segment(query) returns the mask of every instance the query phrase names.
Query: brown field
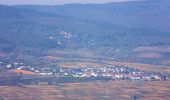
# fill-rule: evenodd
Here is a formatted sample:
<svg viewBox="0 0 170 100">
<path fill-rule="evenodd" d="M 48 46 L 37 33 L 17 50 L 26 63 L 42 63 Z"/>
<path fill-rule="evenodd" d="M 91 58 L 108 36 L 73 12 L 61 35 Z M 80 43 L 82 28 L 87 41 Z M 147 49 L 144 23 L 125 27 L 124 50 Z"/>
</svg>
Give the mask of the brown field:
<svg viewBox="0 0 170 100">
<path fill-rule="evenodd" d="M 120 82 L 115 81 L 112 81 L 108 82 L 103 82 L 77 83 L 73 83 L 61 84 L 54 86 L 45 85 L 33 86 L 0 86 L 0 100 L 134 100 L 135 96 L 137 100 L 169 100 L 170 96 L 170 82 L 124 82 L 118 81 Z"/>
<path fill-rule="evenodd" d="M 0 51 L 0 57 L 5 57 L 6 54 Z"/>
<path fill-rule="evenodd" d="M 159 65 L 145 64 L 138 63 L 124 62 L 111 61 L 107 63 L 110 63 L 108 64 L 115 65 L 123 65 L 138 69 L 143 70 L 149 71 L 162 72 L 170 72 L 170 67 L 168 66 Z"/>
<path fill-rule="evenodd" d="M 61 66 L 61 67 L 72 68 L 84 67 L 89 66 L 97 67 L 102 66 L 108 66 L 117 65 L 122 66 L 122 65 L 137 69 L 149 71 L 162 72 L 170 72 L 170 66 L 162 65 L 145 64 L 139 63 L 128 62 L 124 62 L 109 60 L 105 60 L 89 59 L 83 59 L 81 58 L 69 61 L 70 60 L 59 61 L 58 63 L 58 57 L 55 58 L 55 56 L 49 56 L 47 57 L 46 55 L 46 60 L 51 61 L 53 61 L 48 64 L 51 64 L 56 65 L 54 64 Z M 156 55 L 152 55 L 148 54 L 150 55 L 144 55 L 147 56 L 158 56 Z"/>
<path fill-rule="evenodd" d="M 79 67 L 91 66 L 96 67 L 100 66 L 101 65 L 97 63 L 87 62 L 61 62 L 58 64 L 62 67 L 72 68 Z"/>
<path fill-rule="evenodd" d="M 14 69 L 16 70 L 10 70 L 10 72 L 20 73 L 25 74 L 31 75 L 32 74 L 36 74 L 36 73 L 24 70 Z"/>
<path fill-rule="evenodd" d="M 170 47 L 139 47 L 135 49 L 134 48 L 134 52 L 143 52 L 147 51 L 154 52 L 170 52 Z"/>
<path fill-rule="evenodd" d="M 62 59 L 62 57 L 58 57 L 50 56 L 43 56 L 45 57 L 41 57 L 48 60 L 58 60 Z"/>
<path fill-rule="evenodd" d="M 147 53 L 139 53 L 141 54 L 137 55 L 138 57 L 147 58 L 161 58 L 163 56 L 161 54 L 157 53 L 149 52 L 145 52 Z"/>
<path fill-rule="evenodd" d="M 71 57 L 71 59 L 69 59 L 69 56 L 64 56 L 62 55 L 66 55 L 67 52 L 61 52 L 57 51 L 57 53 L 53 51 L 54 52 L 50 52 L 50 54 L 46 54 L 50 56 L 48 56 L 40 57 L 44 59 L 44 62 L 47 61 L 51 62 L 46 65 L 58 65 L 62 67 L 73 68 L 82 67 L 91 66 L 96 67 L 100 66 L 104 66 L 121 65 L 119 66 L 123 65 L 138 69 L 143 70 L 159 72 L 170 72 L 170 66 L 166 65 L 159 65 L 138 63 L 131 62 L 127 61 L 121 62 L 119 61 L 109 60 L 109 58 L 101 57 L 97 57 L 88 52 L 88 53 L 92 55 L 88 58 L 84 57 L 85 56 L 84 53 L 78 53 L 78 55 L 79 55 L 83 54 L 84 56 L 79 58 L 80 57 Z M 137 52 L 139 54 L 138 57 L 142 57 L 143 59 L 147 58 L 151 58 L 158 59 L 162 57 L 161 52 L 170 52 L 169 50 L 170 47 L 163 48 L 159 47 L 139 47 L 135 49 L 134 52 Z M 159 63 L 168 64 L 170 63 L 168 62 L 162 62 L 162 61 Z M 98 59 L 96 58 L 104 58 L 102 59 Z M 69 55 L 71 55 L 70 52 Z"/>
<path fill-rule="evenodd" d="M 166 60 L 161 63 L 163 64 L 170 64 L 170 60 Z"/>
<path fill-rule="evenodd" d="M 102 66 L 110 66 L 117 65 L 122 66 L 122 65 L 137 69 L 149 71 L 162 72 L 170 72 L 170 66 L 158 65 L 146 64 L 136 63 L 126 62 L 110 61 L 100 60 L 95 62 L 91 62 L 84 60 L 83 62 L 79 61 L 69 62 L 70 61 L 66 62 L 68 61 L 62 62 L 58 62 L 58 63 L 61 67 L 74 68 L 80 67 L 91 66 L 95 67 Z"/>
<path fill-rule="evenodd" d="M 138 63 L 134 63 L 139 61 L 134 61 L 134 62 L 129 60 L 119 61 L 110 60 L 109 56 L 108 58 L 106 57 L 100 56 L 91 51 L 84 49 L 69 51 L 68 53 L 68 50 L 63 51 L 57 50 L 53 50 L 46 53 L 46 56 L 40 57 L 42 58 L 41 61 L 46 62 L 46 66 L 53 66 L 58 65 L 62 67 L 73 68 L 91 66 L 95 67 L 102 66 L 123 65 L 138 69 L 142 70 L 160 72 L 170 72 L 169 58 L 164 58 L 164 57 L 163 53 L 170 52 L 170 47 L 138 47 L 132 50 L 132 51 L 135 55 L 134 59 L 138 59 L 142 60 L 143 59 L 148 60 L 146 59 L 150 60 L 151 63 L 144 64 L 144 61 L 142 64 L 142 61 Z M 151 61 L 153 59 L 156 61 Z M 134 56 L 133 54 L 132 56 Z"/>
</svg>

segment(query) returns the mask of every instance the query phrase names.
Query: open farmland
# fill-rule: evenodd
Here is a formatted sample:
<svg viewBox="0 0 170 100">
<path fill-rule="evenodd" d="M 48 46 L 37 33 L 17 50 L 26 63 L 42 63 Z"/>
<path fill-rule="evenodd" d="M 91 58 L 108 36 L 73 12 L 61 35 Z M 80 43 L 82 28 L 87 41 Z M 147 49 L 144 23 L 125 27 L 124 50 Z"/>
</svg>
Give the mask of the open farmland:
<svg viewBox="0 0 170 100">
<path fill-rule="evenodd" d="M 74 68 L 81 67 L 91 66 L 95 67 L 102 66 L 110 66 L 117 65 L 121 66 L 122 65 L 138 69 L 142 70 L 160 72 L 170 72 L 170 66 L 168 65 L 169 61 L 169 57 L 167 57 L 170 51 L 169 52 L 169 47 L 138 47 L 130 51 L 132 54 L 131 53 L 126 57 L 129 59 L 125 60 L 120 60 L 114 59 L 107 57 L 99 55 L 95 55 L 97 54 L 91 52 L 91 53 L 87 50 L 82 50 L 84 51 L 79 50 L 77 51 L 75 50 L 74 52 L 54 50 L 44 54 L 46 55 L 39 58 L 35 61 L 32 63 L 37 62 L 41 62 L 45 64 L 47 66 L 54 66 L 58 65 L 62 67 Z M 137 59 L 141 61 L 140 62 L 136 61 Z M 115 54 L 119 54 L 119 52 L 118 52 Z M 148 61 L 151 63 L 147 63 Z M 89 53 L 88 54 L 88 55 L 85 54 Z M 90 57 L 89 55 L 90 53 Z M 132 60 L 131 58 L 132 56 Z M 131 57 L 130 55 L 131 54 Z M 133 60 L 135 61 L 132 61 Z M 146 61 L 146 64 L 145 62 Z M 162 63 L 164 64 L 161 64 Z"/>
<path fill-rule="evenodd" d="M 57 65 L 57 64 L 61 67 L 72 68 L 76 68 L 90 66 L 96 67 L 103 66 L 118 66 L 116 65 L 121 66 L 126 66 L 137 69 L 142 70 L 150 71 L 159 72 L 170 72 L 170 67 L 165 65 L 160 65 L 148 64 L 136 63 L 121 61 L 123 62 L 118 61 L 108 60 L 104 60 L 88 59 L 80 59 L 80 57 L 77 61 L 77 59 L 73 60 L 75 61 L 71 60 L 72 61 L 68 60 L 61 61 L 48 59 L 45 60 L 50 62 L 49 65 L 51 64 L 52 65 Z M 52 56 L 51 56 L 51 58 L 56 58 Z"/>
<path fill-rule="evenodd" d="M 44 85 L 32 86 L 0 86 L 0 100 L 114 100 L 139 100 L 137 99 L 144 100 L 169 100 L 170 96 L 170 82 L 131 82 L 112 81 L 108 82 L 103 82 L 83 83 L 75 83 L 59 84 L 55 86 Z"/>
</svg>

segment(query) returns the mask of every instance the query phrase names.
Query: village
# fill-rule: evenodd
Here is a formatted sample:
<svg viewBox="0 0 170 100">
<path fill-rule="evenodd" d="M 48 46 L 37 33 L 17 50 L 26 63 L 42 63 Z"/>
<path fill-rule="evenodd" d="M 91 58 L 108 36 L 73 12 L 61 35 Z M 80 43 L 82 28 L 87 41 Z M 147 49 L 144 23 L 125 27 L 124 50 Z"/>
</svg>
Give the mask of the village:
<svg viewBox="0 0 170 100">
<path fill-rule="evenodd" d="M 19 70 L 23 70 L 35 73 L 42 76 L 50 76 L 63 77 L 80 78 L 86 78 L 94 80 L 96 79 L 101 80 L 105 79 L 112 80 L 121 80 L 138 81 L 166 81 L 170 80 L 170 73 L 153 72 L 149 71 L 140 70 L 128 67 L 129 66 L 102 66 L 100 67 L 86 66 L 82 68 L 62 68 L 59 66 L 50 67 L 46 68 L 37 67 L 33 66 L 25 65 L 22 63 L 16 63 L 16 62 L 12 64 L 4 64 L 2 61 L 1 64 L 1 70 L 14 70 L 12 69 Z"/>
</svg>

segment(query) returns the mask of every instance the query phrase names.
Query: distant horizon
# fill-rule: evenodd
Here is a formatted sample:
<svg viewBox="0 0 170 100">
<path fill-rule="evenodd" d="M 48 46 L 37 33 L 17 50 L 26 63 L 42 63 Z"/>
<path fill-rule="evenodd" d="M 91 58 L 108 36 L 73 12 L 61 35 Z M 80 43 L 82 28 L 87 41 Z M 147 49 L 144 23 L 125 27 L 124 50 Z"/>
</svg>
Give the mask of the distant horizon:
<svg viewBox="0 0 170 100">
<path fill-rule="evenodd" d="M 63 1 L 59 0 L 51 0 L 49 3 L 49 0 L 48 1 L 46 0 L 35 0 L 37 1 L 33 0 L 28 0 L 30 1 L 26 0 L 21 0 L 23 1 L 19 0 L 0 0 L 0 5 L 59 5 L 74 4 L 102 4 L 116 2 L 123 2 L 138 1 L 142 1 L 140 0 L 92 0 L 94 1 L 88 0 L 83 0 L 85 1 L 79 0 L 68 0 L 70 1 L 66 0 L 61 0 Z"/>
</svg>

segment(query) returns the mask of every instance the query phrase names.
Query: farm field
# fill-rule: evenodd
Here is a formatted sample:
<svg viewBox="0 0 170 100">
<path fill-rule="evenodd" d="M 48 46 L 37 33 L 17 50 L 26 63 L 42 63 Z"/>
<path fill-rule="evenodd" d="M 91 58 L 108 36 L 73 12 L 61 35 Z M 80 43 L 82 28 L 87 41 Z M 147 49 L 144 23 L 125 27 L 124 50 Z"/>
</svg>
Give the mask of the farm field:
<svg viewBox="0 0 170 100">
<path fill-rule="evenodd" d="M 45 85 L 39 85 L 19 86 L 0 86 L 0 100 L 114 100 L 163 100 L 169 100 L 170 96 L 170 82 L 132 82 L 110 81 L 108 82 L 93 82 L 77 83 L 73 83 L 59 84 L 55 86 Z"/>
<path fill-rule="evenodd" d="M 75 68 L 89 66 L 97 67 L 102 66 L 126 66 L 137 69 L 142 70 L 150 71 L 159 72 L 170 72 L 170 67 L 168 66 L 162 65 L 146 64 L 139 63 L 125 62 L 116 61 L 102 60 L 94 60 L 94 59 L 90 61 L 88 59 L 84 59 L 81 61 L 70 61 L 58 62 L 58 65 L 62 67 L 71 68 Z M 55 64 L 54 62 L 51 63 Z"/>
</svg>

